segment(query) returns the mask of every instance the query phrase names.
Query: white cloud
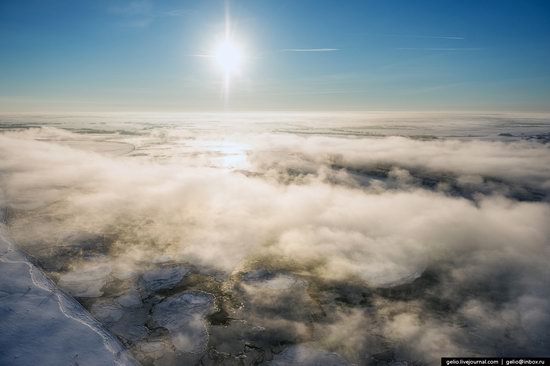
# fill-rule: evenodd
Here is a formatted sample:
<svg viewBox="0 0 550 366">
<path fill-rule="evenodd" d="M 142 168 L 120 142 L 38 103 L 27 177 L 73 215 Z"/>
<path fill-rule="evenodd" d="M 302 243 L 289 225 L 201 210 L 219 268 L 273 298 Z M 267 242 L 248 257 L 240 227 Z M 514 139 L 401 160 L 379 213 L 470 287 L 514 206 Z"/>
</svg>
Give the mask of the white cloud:
<svg viewBox="0 0 550 366">
<path fill-rule="evenodd" d="M 65 249 L 85 234 L 111 237 L 109 252 L 110 270 L 122 279 L 140 272 L 144 262 L 153 263 L 168 259 L 216 269 L 230 276 L 254 264 L 277 260 L 297 275 L 319 282 L 354 283 L 372 290 L 370 311 L 340 309 L 323 323 L 316 323 L 312 334 L 303 322 L 280 316 L 261 320 L 271 326 L 292 329 L 296 337 L 309 338 L 351 359 L 367 351 L 373 333 L 394 341 L 397 355 L 404 359 L 422 359 L 430 363 L 442 355 L 492 353 L 506 350 L 543 351 L 550 340 L 548 333 L 550 294 L 544 280 L 550 275 L 545 258 L 550 254 L 550 205 L 544 200 L 550 188 L 550 155 L 545 145 L 528 142 L 418 140 L 400 137 L 368 138 L 302 137 L 282 134 L 242 133 L 230 148 L 245 147 L 248 164 L 245 173 L 209 167 L 212 159 L 199 156 L 201 147 L 209 144 L 190 131 L 158 130 L 134 138 L 148 154 L 158 153 L 157 158 L 110 157 L 61 145 L 64 141 L 85 136 L 52 129 L 5 133 L 0 136 L 0 182 L 4 203 L 15 213 L 10 219 L 11 234 L 30 252 L 40 258 Z M 277 305 L 280 294 L 245 286 L 245 292 L 255 306 Z M 389 301 L 383 290 L 399 285 L 410 286 L 410 298 Z M 510 193 L 520 189 L 538 190 L 543 198 L 538 202 L 523 202 Z M 429 288 L 418 290 L 410 281 L 435 272 L 436 281 Z M 477 193 L 472 195 L 450 194 L 444 183 Z M 350 342 L 340 343 L 334 334 L 350 334 Z M 445 312 L 436 307 L 435 298 L 447 305 Z M 436 181 L 430 186 L 422 185 L 427 176 Z M 480 341 L 473 342 L 467 331 L 475 332 Z M 515 346 L 501 336 L 510 333 Z M 315 308 L 315 302 L 307 300 L 307 307 Z"/>
</svg>

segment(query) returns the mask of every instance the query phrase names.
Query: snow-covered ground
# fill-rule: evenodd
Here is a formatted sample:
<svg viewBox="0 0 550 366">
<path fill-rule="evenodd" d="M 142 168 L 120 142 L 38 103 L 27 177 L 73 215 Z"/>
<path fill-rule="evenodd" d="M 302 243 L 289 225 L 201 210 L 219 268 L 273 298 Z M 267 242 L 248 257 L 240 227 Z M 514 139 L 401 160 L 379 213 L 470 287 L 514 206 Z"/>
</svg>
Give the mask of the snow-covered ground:
<svg viewBox="0 0 550 366">
<path fill-rule="evenodd" d="M 5 225 L 0 222 L 0 365 L 40 366 L 45 365 L 57 366 L 62 365 L 132 365 L 137 364 L 120 342 L 107 331 L 76 301 L 61 291 L 35 266 L 27 258 L 24 253 L 18 250 L 8 237 Z"/>
</svg>

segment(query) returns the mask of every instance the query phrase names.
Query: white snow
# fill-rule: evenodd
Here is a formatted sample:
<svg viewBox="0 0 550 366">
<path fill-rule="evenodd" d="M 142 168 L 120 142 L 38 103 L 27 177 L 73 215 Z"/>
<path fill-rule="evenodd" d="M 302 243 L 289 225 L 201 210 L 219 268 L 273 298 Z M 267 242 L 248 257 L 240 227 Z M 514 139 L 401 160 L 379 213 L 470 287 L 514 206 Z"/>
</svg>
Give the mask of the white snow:
<svg viewBox="0 0 550 366">
<path fill-rule="evenodd" d="M 7 238 L 5 225 L 0 224 L 0 365 L 36 366 L 79 365 L 83 366 L 102 365 L 132 365 L 137 364 L 124 347 L 94 319 L 86 311 L 81 305 L 55 287 L 53 283 L 18 250 Z"/>
</svg>

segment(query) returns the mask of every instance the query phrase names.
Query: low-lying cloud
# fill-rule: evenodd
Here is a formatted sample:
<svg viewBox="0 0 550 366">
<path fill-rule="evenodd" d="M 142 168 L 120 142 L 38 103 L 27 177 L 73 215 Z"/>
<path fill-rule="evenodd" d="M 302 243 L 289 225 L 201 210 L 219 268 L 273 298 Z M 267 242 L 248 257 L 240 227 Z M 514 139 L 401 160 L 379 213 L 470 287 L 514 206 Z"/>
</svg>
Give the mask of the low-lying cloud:
<svg viewBox="0 0 550 366">
<path fill-rule="evenodd" d="M 545 281 L 550 275 L 546 259 L 550 253 L 550 206 L 546 200 L 550 191 L 550 152 L 547 146 L 537 143 L 452 140 L 422 140 L 399 137 L 369 138 L 304 137 L 289 135 L 245 135 L 249 165 L 243 170 L 229 170 L 185 164 L 174 159 L 161 162 L 129 157 L 112 157 L 37 139 L 36 132 L 0 134 L 0 186 L 3 193 L 2 205 L 10 208 L 10 231 L 17 242 L 46 266 L 51 256 L 62 256 L 76 242 L 100 236 L 109 244 L 100 257 L 85 256 L 49 271 L 60 274 L 97 262 L 123 279 L 139 272 L 145 263 L 171 261 L 199 265 L 228 277 L 258 263 L 274 263 L 295 276 L 322 284 L 355 283 L 366 291 L 368 307 L 349 299 L 324 321 L 315 323 L 311 331 L 296 319 L 269 318 L 271 322 L 290 322 L 298 330 L 297 339 L 308 338 L 358 364 L 375 355 L 381 338 L 394 343 L 394 357 L 431 363 L 444 355 L 541 354 L 550 349 L 550 291 Z M 267 298 L 266 291 L 245 283 L 242 291 L 254 307 Z M 297 290 L 289 296 L 305 297 Z M 250 315 L 260 319 L 266 313 Z M 64 280 L 78 281 L 77 275 Z"/>
</svg>

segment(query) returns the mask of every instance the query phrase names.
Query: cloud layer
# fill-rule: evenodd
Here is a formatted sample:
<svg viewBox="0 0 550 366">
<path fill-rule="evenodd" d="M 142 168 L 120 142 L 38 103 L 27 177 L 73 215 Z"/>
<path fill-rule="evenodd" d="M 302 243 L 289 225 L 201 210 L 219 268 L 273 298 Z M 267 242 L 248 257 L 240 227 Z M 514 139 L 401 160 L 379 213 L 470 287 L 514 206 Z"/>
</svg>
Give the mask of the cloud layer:
<svg viewBox="0 0 550 366">
<path fill-rule="evenodd" d="M 550 253 L 550 206 L 547 200 L 550 189 L 550 153 L 546 145 L 527 141 L 509 142 L 462 140 L 423 140 L 400 137 L 368 138 L 308 137 L 276 134 L 242 134 L 238 146 L 246 146 L 247 166 L 234 170 L 216 168 L 190 153 L 185 159 L 149 159 L 145 157 L 114 157 L 63 145 L 59 140 L 77 135 L 54 129 L 0 134 L 0 182 L 3 206 L 9 207 L 11 233 L 20 244 L 55 275 L 93 264 L 125 278 L 143 270 L 143 266 L 168 260 L 198 265 L 227 279 L 256 267 L 278 268 L 288 274 L 272 275 L 267 289 L 247 280 L 234 288 L 255 310 L 246 315 L 267 326 L 294 329 L 295 336 L 346 357 L 348 361 L 361 363 L 380 356 L 376 351 L 386 349 L 383 342 L 392 342 L 393 357 L 430 363 L 445 355 L 540 354 L 550 348 L 550 291 L 545 281 L 550 275 L 546 259 Z M 59 264 L 73 244 L 103 236 L 107 255 L 82 257 Z M 281 306 L 286 297 L 322 319 L 310 326 L 302 314 L 270 316 L 268 305 Z M 154 142 L 179 152 L 167 131 L 155 130 L 139 137 L 145 149 Z M 324 287 L 335 286 L 339 301 L 322 299 Z M 183 144 L 198 143 L 194 140 L 179 140 Z"/>
</svg>

